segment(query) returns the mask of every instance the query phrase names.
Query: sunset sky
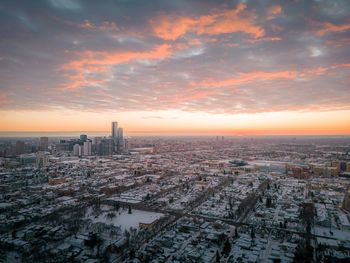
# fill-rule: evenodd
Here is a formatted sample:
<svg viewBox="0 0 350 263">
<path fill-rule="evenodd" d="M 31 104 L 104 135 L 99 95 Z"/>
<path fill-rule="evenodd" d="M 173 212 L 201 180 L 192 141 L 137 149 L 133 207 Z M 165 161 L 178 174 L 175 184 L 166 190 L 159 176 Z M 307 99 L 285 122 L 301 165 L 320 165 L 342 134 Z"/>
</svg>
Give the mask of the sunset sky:
<svg viewBox="0 0 350 263">
<path fill-rule="evenodd" d="M 350 134 L 350 0 L 284 1 L 248 1 L 121 0 L 117 1 L 42 0 L 28 1 L 2 0 L 0 4 L 0 131 L 109 131 L 111 121 L 118 121 L 127 134 L 221 134 L 230 135 L 291 134 Z"/>
</svg>

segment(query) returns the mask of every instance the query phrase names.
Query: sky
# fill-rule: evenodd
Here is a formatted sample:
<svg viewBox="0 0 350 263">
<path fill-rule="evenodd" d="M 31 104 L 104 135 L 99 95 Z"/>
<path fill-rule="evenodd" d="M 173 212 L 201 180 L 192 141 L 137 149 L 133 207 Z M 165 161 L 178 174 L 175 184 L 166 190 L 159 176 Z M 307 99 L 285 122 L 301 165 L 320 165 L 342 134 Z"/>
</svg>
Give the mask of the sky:
<svg viewBox="0 0 350 263">
<path fill-rule="evenodd" d="M 41 0 L 31 1 L 1 0 L 0 8 L 0 131 L 110 131 L 111 121 L 118 121 L 127 134 L 219 134 L 231 135 L 290 134 L 350 134 L 350 0 L 289 1 L 249 0 L 244 1 L 126 0 L 102 1 L 84 0 Z"/>
</svg>

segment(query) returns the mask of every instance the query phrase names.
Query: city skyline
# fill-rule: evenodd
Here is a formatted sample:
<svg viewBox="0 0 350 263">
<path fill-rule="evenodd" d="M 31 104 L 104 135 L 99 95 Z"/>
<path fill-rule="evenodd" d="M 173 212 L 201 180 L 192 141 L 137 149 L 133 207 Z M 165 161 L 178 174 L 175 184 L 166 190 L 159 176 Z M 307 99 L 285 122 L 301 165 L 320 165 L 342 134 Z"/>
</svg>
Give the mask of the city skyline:
<svg viewBox="0 0 350 263">
<path fill-rule="evenodd" d="M 350 135 L 349 42 L 350 24 L 349 20 L 350 6 L 349 1 L 283 1 L 279 3 L 272 1 L 155 1 L 146 2 L 134 1 L 109 2 L 102 5 L 93 1 L 65 0 L 44 0 L 35 2 L 1 1 L 0 6 L 0 32 L 4 37 L 0 44 L 0 131 L 62 132 L 75 131 L 108 132 L 111 119 L 117 119 L 123 123 L 124 132 L 131 135 L 345 135 Z"/>
</svg>

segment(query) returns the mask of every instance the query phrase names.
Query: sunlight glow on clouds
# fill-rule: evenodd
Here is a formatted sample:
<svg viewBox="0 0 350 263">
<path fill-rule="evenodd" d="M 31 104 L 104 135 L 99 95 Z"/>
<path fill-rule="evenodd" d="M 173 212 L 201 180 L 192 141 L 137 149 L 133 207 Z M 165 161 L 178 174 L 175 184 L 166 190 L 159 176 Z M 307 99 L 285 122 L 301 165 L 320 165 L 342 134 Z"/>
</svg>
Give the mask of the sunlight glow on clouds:
<svg viewBox="0 0 350 263">
<path fill-rule="evenodd" d="M 350 87 L 349 83 L 350 59 L 350 29 L 348 15 L 350 4 L 347 0 L 339 0 L 336 5 L 326 1 L 285 1 L 278 5 L 273 1 L 234 1 L 229 3 L 225 1 L 133 1 L 111 2 L 102 4 L 91 0 L 46 0 L 31 2 L 1 1 L 0 6 L 0 32 L 4 41 L 0 41 L 0 130 L 70 130 L 93 129 L 104 130 L 112 119 L 122 119 L 127 132 L 172 132 L 211 133 L 218 130 L 224 133 L 312 133 L 349 133 Z M 49 122 L 39 122 L 43 119 L 53 120 Z"/>
</svg>

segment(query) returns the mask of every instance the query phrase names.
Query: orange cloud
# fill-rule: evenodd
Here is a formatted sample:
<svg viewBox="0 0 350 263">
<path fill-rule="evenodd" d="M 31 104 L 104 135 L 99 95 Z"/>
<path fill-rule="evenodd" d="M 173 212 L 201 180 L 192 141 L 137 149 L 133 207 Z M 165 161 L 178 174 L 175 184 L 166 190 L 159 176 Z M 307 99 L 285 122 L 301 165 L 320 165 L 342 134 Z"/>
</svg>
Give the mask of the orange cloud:
<svg viewBox="0 0 350 263">
<path fill-rule="evenodd" d="M 80 27 L 86 29 L 93 29 L 94 27 L 94 26 L 89 20 L 85 20 L 81 25 L 80 23 Z"/>
<path fill-rule="evenodd" d="M 277 6 L 272 6 L 269 10 L 269 14 L 272 15 L 276 15 L 281 13 L 282 11 L 282 7 L 279 5 L 275 5 Z"/>
<path fill-rule="evenodd" d="M 350 24 L 336 25 L 333 24 L 328 22 L 323 22 L 325 23 L 316 23 L 322 28 L 317 31 L 316 34 L 316 35 L 320 36 L 324 36 L 324 35 L 329 33 L 332 32 L 341 32 L 345 31 L 350 30 Z"/>
<path fill-rule="evenodd" d="M 70 82 L 64 87 L 70 89 L 74 89 L 82 87 L 85 85 L 95 86 L 96 85 L 100 85 L 106 82 L 106 78 L 101 79 L 94 77 L 93 78 L 89 77 L 92 73 L 107 73 L 111 66 L 130 61 L 135 60 L 149 59 L 153 60 L 162 59 L 169 57 L 171 53 L 170 49 L 171 45 L 164 44 L 155 47 L 154 49 L 149 51 L 129 52 L 115 52 L 93 51 L 88 50 L 79 53 L 79 58 L 63 65 L 62 69 L 66 72 L 65 76 L 69 78 Z"/>
<path fill-rule="evenodd" d="M 268 11 L 268 13 L 267 20 L 271 20 L 275 18 L 275 17 L 281 13 L 282 13 L 282 7 L 280 5 L 277 5 L 270 7 Z"/>
<path fill-rule="evenodd" d="M 152 20 L 150 23 L 156 36 L 166 40 L 175 40 L 179 37 L 187 33 L 194 25 L 195 27 L 196 22 L 195 20 L 187 17 L 178 17 L 170 15 L 168 16 L 163 16 L 155 21 Z"/>
<path fill-rule="evenodd" d="M 325 74 L 332 70 L 340 68 L 349 68 L 350 64 L 337 64 L 327 67 L 322 67 L 312 68 L 307 70 L 293 71 L 275 71 L 273 72 L 259 71 L 244 73 L 239 73 L 235 77 L 223 80 L 215 80 L 211 79 L 205 80 L 199 83 L 191 83 L 192 87 L 198 86 L 213 87 L 220 87 L 235 86 L 250 83 L 254 81 L 265 81 L 279 79 L 311 78 L 316 76 L 320 76 Z"/>
<path fill-rule="evenodd" d="M 200 83 L 200 85 L 210 87 L 218 87 L 233 86 L 240 85 L 252 82 L 252 81 L 261 80 L 285 79 L 292 79 L 296 77 L 297 73 L 293 71 L 286 71 L 270 72 L 256 71 L 258 72 L 243 73 L 239 73 L 236 77 L 224 80 L 219 81 L 213 80 L 207 80 Z"/>
<path fill-rule="evenodd" d="M 324 67 L 320 67 L 312 69 L 306 70 L 308 71 L 302 72 L 302 71 L 298 73 L 298 77 L 304 78 L 308 78 L 314 76 L 319 76 L 325 74 L 329 69 L 334 68 L 336 67 L 334 66 L 332 67 L 328 67 L 330 68 Z"/>
<path fill-rule="evenodd" d="M 199 35 L 207 34 L 210 35 L 214 35 L 231 33 L 242 32 L 248 34 L 256 39 L 262 37 L 265 33 L 263 28 L 255 23 L 256 15 L 248 12 L 243 12 L 246 8 L 246 4 L 240 3 L 233 9 L 202 16 L 195 18 L 183 16 L 171 15 L 163 15 L 156 19 L 149 21 L 155 35 L 160 38 L 167 40 L 175 40 L 189 32 L 193 32 Z"/>
</svg>

